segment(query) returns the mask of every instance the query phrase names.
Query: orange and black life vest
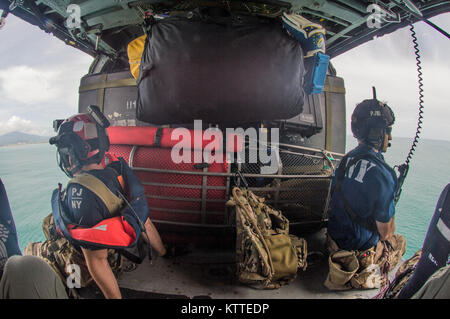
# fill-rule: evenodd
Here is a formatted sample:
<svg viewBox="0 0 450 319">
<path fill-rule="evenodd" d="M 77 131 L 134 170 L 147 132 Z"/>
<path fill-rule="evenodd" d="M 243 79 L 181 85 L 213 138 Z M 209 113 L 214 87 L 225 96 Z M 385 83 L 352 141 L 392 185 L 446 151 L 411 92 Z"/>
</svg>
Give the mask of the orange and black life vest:
<svg viewBox="0 0 450 319">
<path fill-rule="evenodd" d="M 54 190 L 51 201 L 54 220 L 57 231 L 71 242 L 78 245 L 86 245 L 97 248 L 110 248 L 119 250 L 125 257 L 136 263 L 141 263 L 147 254 L 151 257 L 151 248 L 148 252 L 148 238 L 146 235 L 144 223 L 148 217 L 148 205 L 144 194 L 144 190 L 140 182 L 123 159 L 119 157 L 121 171 L 118 175 L 118 180 L 127 195 L 116 196 L 103 182 L 94 176 L 87 173 L 77 176 L 68 182 L 81 184 L 93 192 L 103 201 L 113 217 L 107 218 L 92 227 L 87 227 L 75 224 L 68 218 L 63 201 L 64 192 L 62 190 L 61 183 L 59 188 Z M 140 256 L 132 255 L 129 250 L 137 247 Z"/>
</svg>

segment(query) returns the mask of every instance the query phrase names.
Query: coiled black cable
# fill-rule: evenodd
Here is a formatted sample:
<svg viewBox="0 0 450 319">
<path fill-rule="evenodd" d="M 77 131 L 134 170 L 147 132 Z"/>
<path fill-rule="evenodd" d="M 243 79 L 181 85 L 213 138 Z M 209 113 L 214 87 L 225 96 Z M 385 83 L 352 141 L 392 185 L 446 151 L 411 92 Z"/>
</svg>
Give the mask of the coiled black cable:
<svg viewBox="0 0 450 319">
<path fill-rule="evenodd" d="M 421 64 L 419 47 L 415 30 L 413 25 L 411 23 L 410 27 L 411 35 L 413 39 L 413 44 L 417 68 L 418 75 L 419 91 L 419 111 L 417 128 L 415 137 L 412 144 L 411 148 L 407 156 L 405 163 L 408 165 L 414 152 L 418 142 L 420 135 L 422 127 L 423 113 L 423 107 L 424 109 L 423 102 L 424 102 L 423 98 L 424 96 L 423 91 L 423 86 L 422 69 Z"/>
<path fill-rule="evenodd" d="M 417 68 L 418 75 L 419 101 L 419 109 L 418 122 L 415 136 L 408 154 L 404 164 L 397 166 L 399 172 L 398 183 L 397 189 L 394 202 L 397 203 L 399 199 L 402 190 L 402 186 L 407 175 L 409 168 L 409 164 L 412 157 L 416 149 L 420 135 L 422 127 L 423 117 L 423 102 L 424 102 L 422 70 L 421 63 L 421 59 L 419 47 L 415 30 L 413 24 L 410 25 L 410 30 L 413 41 L 413 44 Z"/>
</svg>

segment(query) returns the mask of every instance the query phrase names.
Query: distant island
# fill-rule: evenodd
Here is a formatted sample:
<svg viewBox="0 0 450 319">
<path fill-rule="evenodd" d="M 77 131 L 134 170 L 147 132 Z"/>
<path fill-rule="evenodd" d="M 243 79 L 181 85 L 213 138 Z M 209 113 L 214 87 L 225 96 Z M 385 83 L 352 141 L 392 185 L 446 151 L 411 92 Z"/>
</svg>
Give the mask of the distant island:
<svg viewBox="0 0 450 319">
<path fill-rule="evenodd" d="M 16 131 L 14 132 L 7 133 L 5 134 L 0 136 L 0 146 L 14 145 L 19 144 L 27 144 L 44 143 L 48 143 L 49 137 L 29 134 Z"/>
</svg>

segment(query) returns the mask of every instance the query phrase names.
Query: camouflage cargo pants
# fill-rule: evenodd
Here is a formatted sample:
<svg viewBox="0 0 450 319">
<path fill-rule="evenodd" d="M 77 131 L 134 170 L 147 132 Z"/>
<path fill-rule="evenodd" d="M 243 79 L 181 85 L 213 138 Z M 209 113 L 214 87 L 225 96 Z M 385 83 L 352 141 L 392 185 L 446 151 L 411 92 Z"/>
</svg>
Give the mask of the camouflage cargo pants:
<svg viewBox="0 0 450 319">
<path fill-rule="evenodd" d="M 327 235 L 326 245 L 329 253 L 329 272 L 326 280 L 324 284 L 329 290 L 345 290 L 354 288 L 359 289 L 367 289 L 380 288 L 386 283 L 385 278 L 382 274 L 395 268 L 401 260 L 406 250 L 406 240 L 401 234 L 396 234 L 386 242 L 379 241 L 375 247 L 362 251 L 352 251 L 340 250 L 336 243 Z"/>
</svg>

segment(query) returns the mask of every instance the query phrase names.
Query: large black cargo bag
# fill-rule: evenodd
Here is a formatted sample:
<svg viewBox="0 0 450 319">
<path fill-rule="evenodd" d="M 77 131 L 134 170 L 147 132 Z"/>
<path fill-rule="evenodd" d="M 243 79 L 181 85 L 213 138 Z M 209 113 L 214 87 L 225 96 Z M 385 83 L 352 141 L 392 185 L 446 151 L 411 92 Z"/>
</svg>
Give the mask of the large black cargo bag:
<svg viewBox="0 0 450 319">
<path fill-rule="evenodd" d="M 151 124 L 181 124 L 192 123 L 194 119 L 201 119 L 205 122 L 217 124 L 231 124 L 236 125 L 270 119 L 288 119 L 301 113 L 304 101 L 303 84 L 303 54 L 300 44 L 286 33 L 278 20 L 264 19 L 264 21 L 243 19 L 240 23 L 227 24 L 209 23 L 203 21 L 176 17 L 157 21 L 151 28 L 141 62 L 138 90 L 137 119 Z"/>
</svg>

